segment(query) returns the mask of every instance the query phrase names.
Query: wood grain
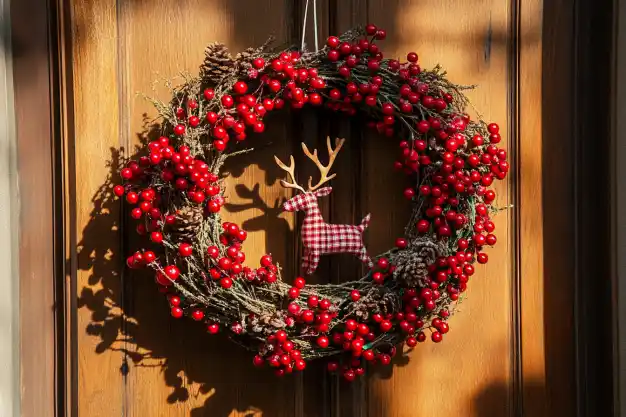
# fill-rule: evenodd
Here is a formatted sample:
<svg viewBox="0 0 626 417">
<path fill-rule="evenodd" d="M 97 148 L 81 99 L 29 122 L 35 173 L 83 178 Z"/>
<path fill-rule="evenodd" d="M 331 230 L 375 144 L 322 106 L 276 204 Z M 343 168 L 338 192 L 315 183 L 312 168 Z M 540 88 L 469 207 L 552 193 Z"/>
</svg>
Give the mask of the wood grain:
<svg viewBox="0 0 626 417">
<path fill-rule="evenodd" d="M 75 194 L 77 235 L 77 295 L 78 395 L 77 402 L 79 415 L 98 416 L 122 415 L 125 409 L 124 392 L 124 377 L 120 370 L 124 362 L 121 305 L 121 275 L 124 271 L 122 259 L 119 229 L 120 223 L 120 205 L 111 201 L 110 190 L 106 188 L 107 177 L 119 161 L 119 155 L 114 150 L 123 145 L 119 138 L 119 114 L 116 43 L 117 27 L 116 4 L 114 0 L 77 1 L 69 2 L 72 9 L 72 41 L 74 101 L 75 165 L 77 182 Z M 106 166 L 106 161 L 112 161 L 113 167 Z"/>
<path fill-rule="evenodd" d="M 542 107 L 536 104 L 542 102 L 542 87 L 539 81 L 542 71 L 542 44 L 531 40 L 541 36 L 541 28 L 537 27 L 536 22 L 541 20 L 541 2 L 521 2 L 519 28 L 521 39 L 519 54 L 520 79 L 519 98 L 520 117 L 519 132 L 519 154 L 516 161 L 516 171 L 520 177 L 517 186 L 519 202 L 518 211 L 520 263 L 518 272 L 520 289 L 519 297 L 521 326 L 520 330 L 522 358 L 521 365 L 521 375 L 522 379 L 521 398 L 524 409 L 529 413 L 539 416 L 553 415 L 549 412 L 546 372 L 546 334 L 543 327 L 534 324 L 543 322 L 546 316 L 546 279 L 554 278 L 545 274 L 546 270 L 544 265 L 545 241 L 547 229 L 544 219 L 546 206 L 544 180 L 545 154 L 537 152 L 545 140 L 542 129 Z M 559 226 L 554 217 L 549 230 L 553 234 Z"/>
</svg>

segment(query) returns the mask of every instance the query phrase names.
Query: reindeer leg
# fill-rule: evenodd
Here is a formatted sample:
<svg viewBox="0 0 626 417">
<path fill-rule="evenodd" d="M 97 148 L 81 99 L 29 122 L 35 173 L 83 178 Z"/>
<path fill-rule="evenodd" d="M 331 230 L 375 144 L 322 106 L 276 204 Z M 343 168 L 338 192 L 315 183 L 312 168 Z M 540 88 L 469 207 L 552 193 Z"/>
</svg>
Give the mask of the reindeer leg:
<svg viewBox="0 0 626 417">
<path fill-rule="evenodd" d="M 314 273 L 318 265 L 320 257 L 320 253 L 316 251 L 310 251 L 309 254 L 309 265 L 307 270 L 307 274 L 309 275 Z"/>
<path fill-rule="evenodd" d="M 368 254 L 366 249 L 365 246 L 362 246 L 359 252 L 358 257 L 363 263 L 367 263 L 370 268 L 373 266 L 373 263 L 369 255 Z"/>
<path fill-rule="evenodd" d="M 301 265 L 301 269 L 303 272 L 308 274 L 308 272 L 310 265 L 310 252 L 306 247 L 303 251 L 302 261 Z"/>
</svg>

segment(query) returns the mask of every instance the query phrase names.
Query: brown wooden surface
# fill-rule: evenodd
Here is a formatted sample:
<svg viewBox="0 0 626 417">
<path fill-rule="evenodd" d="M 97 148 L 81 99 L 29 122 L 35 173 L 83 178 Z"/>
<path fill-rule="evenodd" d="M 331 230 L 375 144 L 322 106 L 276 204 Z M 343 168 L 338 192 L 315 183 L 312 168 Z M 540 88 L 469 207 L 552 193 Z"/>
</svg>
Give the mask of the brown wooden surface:
<svg viewBox="0 0 626 417">
<path fill-rule="evenodd" d="M 393 376 L 385 371 L 350 387 L 314 368 L 297 378 L 281 380 L 252 368 L 249 355 L 220 337 L 208 337 L 198 323 L 172 320 L 150 277 L 123 269 L 124 254 L 137 242 L 122 240 L 118 228 L 123 224 L 132 227 L 117 203 L 111 202 L 107 177 L 119 161 L 115 148 L 133 149 L 150 131 L 146 124 L 155 114 L 148 103 L 134 94 L 138 91 L 167 99 L 169 93 L 161 86 L 152 91 L 155 79 L 175 77 L 180 70 L 196 71 L 205 45 L 214 40 L 224 42 L 234 51 L 262 42 L 272 33 L 281 41 L 298 41 L 302 4 L 289 1 L 163 0 L 68 0 L 71 18 L 73 122 L 76 188 L 67 196 L 74 201 L 78 251 L 70 257 L 77 269 L 77 404 L 79 416 L 351 416 L 396 417 L 429 415 L 486 417 L 514 415 L 525 405 L 533 417 L 548 415 L 546 359 L 549 355 L 544 338 L 543 208 L 541 156 L 536 154 L 541 135 L 541 2 L 365 0 L 319 2 L 321 43 L 327 34 L 372 21 L 388 29 L 389 37 L 382 48 L 389 57 L 416 50 L 424 67 L 441 63 L 455 82 L 481 85 L 468 95 L 486 119 L 498 121 L 519 164 L 519 182 L 498 184 L 499 206 L 516 203 L 516 209 L 500 213 L 496 219 L 499 244 L 489 252 L 491 263 L 478 269 L 460 313 L 451 320 L 452 331 L 441 344 L 422 344 L 394 369 Z M 318 146 L 327 134 L 345 135 L 349 141 L 338 158 L 332 195 L 320 205 L 328 221 L 357 223 L 368 211 L 373 214 L 366 241 L 372 254 L 390 247 L 404 225 L 402 183 L 390 168 L 398 150 L 353 123 L 319 120 L 308 112 L 271 117 L 266 134 L 249 139 L 266 148 L 230 164 L 228 219 L 240 222 L 251 232 L 245 249 L 249 260 L 269 251 L 290 272 L 298 267 L 298 243 L 293 231 L 296 219 L 281 214 L 276 201 L 287 194 L 275 180 L 282 175 L 273 164 L 271 154 L 285 157 L 293 151 L 301 173 L 310 172 L 296 145 L 301 141 Z M 362 267 L 354 260 L 336 256 L 323 259 L 315 281 L 339 280 L 357 273 Z M 567 380 L 567 369 L 552 374 L 557 381 Z M 569 400 L 558 395 L 556 407 L 566 407 Z M 511 105 L 512 95 L 521 101 L 521 109 Z M 552 350 L 563 345 L 553 338 Z M 522 7 L 521 17 L 512 10 Z M 509 232 L 517 226 L 519 235 Z"/>
</svg>

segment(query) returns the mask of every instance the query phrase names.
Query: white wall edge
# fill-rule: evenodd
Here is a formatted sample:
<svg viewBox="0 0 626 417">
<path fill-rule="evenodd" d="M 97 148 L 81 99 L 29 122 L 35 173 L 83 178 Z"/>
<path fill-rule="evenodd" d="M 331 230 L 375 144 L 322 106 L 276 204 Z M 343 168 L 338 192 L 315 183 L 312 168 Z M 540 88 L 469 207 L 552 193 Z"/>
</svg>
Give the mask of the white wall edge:
<svg viewBox="0 0 626 417">
<path fill-rule="evenodd" d="M 0 265 L 5 266 L 4 272 L 0 274 L 0 312 L 0 382 L 0 417 L 20 416 L 20 378 L 19 353 L 20 349 L 19 328 L 19 289 L 18 224 L 19 220 L 18 179 L 12 67 L 11 34 L 9 0 L 0 0 L 0 148 Z"/>
</svg>

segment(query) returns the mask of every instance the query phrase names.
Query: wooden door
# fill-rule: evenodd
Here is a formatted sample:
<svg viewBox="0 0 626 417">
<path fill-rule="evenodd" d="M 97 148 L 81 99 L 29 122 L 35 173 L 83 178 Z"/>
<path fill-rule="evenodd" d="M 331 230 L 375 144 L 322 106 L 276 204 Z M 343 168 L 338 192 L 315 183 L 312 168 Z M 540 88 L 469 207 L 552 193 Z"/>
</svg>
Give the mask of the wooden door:
<svg viewBox="0 0 626 417">
<path fill-rule="evenodd" d="M 197 71 L 206 44 L 219 40 L 235 50 L 262 43 L 271 34 L 280 42 L 298 42 L 305 1 L 266 0 L 67 0 L 64 25 L 68 43 L 67 93 L 68 149 L 73 155 L 65 169 L 73 181 L 64 191 L 73 227 L 68 263 L 75 285 L 77 304 L 70 306 L 73 330 L 74 391 L 69 392 L 80 416 L 370 416 L 374 417 L 443 416 L 481 417 L 519 415 L 523 406 L 527 416 L 541 416 L 558 409 L 561 415 L 569 415 L 572 389 L 571 348 L 554 336 L 548 342 L 545 337 L 542 198 L 542 153 L 534 151 L 541 142 L 541 101 L 542 1 L 486 0 L 346 0 L 317 2 L 321 39 L 370 20 L 389 31 L 383 48 L 388 57 L 416 50 L 424 67 L 441 63 L 455 82 L 480 86 L 468 94 L 485 119 L 500 122 L 517 173 L 498 186 L 499 206 L 515 206 L 496 216 L 499 244 L 489 252 L 491 263 L 479 269 L 460 312 L 450 323 L 452 331 L 442 344 L 423 343 L 402 363 L 349 386 L 314 367 L 298 377 L 280 379 L 252 367 L 250 355 L 222 338 L 208 335 L 192 321 L 174 321 L 150 277 L 123 268 L 124 253 L 136 243 L 123 239 L 119 229 L 128 223 L 118 202 L 111 201 L 110 176 L 117 168 L 120 147 L 131 151 L 139 142 L 155 112 L 137 91 L 167 99 L 168 93 L 160 80 L 176 77 L 180 71 Z M 272 164 L 272 154 L 289 154 L 301 140 L 316 145 L 329 133 L 347 136 L 348 145 L 338 162 L 334 196 L 324 210 L 331 222 L 354 222 L 367 212 L 373 213 L 367 239 L 370 250 L 375 254 L 392 245 L 407 219 L 401 190 L 390 168 L 398 151 L 351 122 L 330 123 L 306 112 L 274 118 L 261 142 L 270 145 L 243 163 L 230 167 L 228 218 L 238 221 L 249 231 L 248 256 L 253 259 L 268 251 L 288 270 L 296 269 L 294 218 L 280 214 L 276 201 L 287 194 L 276 181 L 281 174 Z M 319 282 L 340 280 L 358 273 L 360 266 L 344 257 L 329 257 L 315 276 Z M 549 368 L 545 357 L 554 357 Z"/>
</svg>

